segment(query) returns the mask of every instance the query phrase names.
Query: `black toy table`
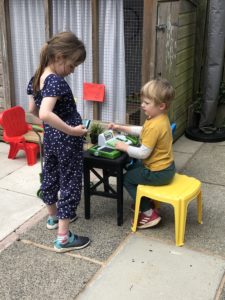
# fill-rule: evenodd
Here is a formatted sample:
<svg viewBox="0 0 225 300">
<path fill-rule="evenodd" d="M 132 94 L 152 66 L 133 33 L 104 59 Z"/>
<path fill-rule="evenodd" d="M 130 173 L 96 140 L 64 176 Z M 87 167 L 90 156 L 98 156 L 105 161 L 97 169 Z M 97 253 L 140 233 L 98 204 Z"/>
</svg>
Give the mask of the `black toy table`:
<svg viewBox="0 0 225 300">
<path fill-rule="evenodd" d="M 124 153 L 119 157 L 115 159 L 109 159 L 91 155 L 88 151 L 84 151 L 84 193 L 85 215 L 85 219 L 90 219 L 90 199 L 92 195 L 96 195 L 111 198 L 117 199 L 117 223 L 120 227 L 123 223 L 123 169 L 128 160 L 128 156 Z M 109 179 L 110 175 L 117 178 L 116 191 L 114 189 L 109 183 Z M 92 186 L 90 182 L 90 174 L 92 172 L 100 180 Z M 104 187 L 104 191 L 98 191 L 97 188 L 102 183 Z M 103 176 L 98 173 L 95 169 L 102 169 L 103 173 Z"/>
</svg>

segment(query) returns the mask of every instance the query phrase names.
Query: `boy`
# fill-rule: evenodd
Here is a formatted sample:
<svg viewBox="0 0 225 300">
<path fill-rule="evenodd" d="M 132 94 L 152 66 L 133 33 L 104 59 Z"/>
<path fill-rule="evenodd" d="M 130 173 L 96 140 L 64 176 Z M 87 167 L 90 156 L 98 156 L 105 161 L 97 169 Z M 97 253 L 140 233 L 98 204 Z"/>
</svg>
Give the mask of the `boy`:
<svg viewBox="0 0 225 300">
<path fill-rule="evenodd" d="M 140 136 L 140 146 L 138 147 L 130 146 L 123 142 L 117 142 L 115 148 L 121 151 L 127 152 L 129 156 L 138 159 L 128 170 L 124 177 L 124 185 L 131 197 L 133 201 L 131 208 L 133 211 L 136 197 L 137 186 L 140 184 L 145 185 L 153 185 L 157 186 L 169 184 L 173 178 L 176 171 L 173 157 L 172 146 L 173 139 L 169 119 L 167 113 L 170 104 L 175 95 L 175 91 L 168 81 L 164 79 L 156 79 L 148 82 L 141 88 L 141 96 L 142 102 L 141 107 L 147 117 L 143 127 L 139 126 L 128 126 L 118 125 L 113 123 L 109 124 L 109 128 L 117 131 L 121 131 L 135 135 Z M 144 197 L 141 202 L 137 228 L 145 228 L 152 227 L 158 224 L 161 219 L 154 207 L 154 203 L 151 199 Z"/>
</svg>

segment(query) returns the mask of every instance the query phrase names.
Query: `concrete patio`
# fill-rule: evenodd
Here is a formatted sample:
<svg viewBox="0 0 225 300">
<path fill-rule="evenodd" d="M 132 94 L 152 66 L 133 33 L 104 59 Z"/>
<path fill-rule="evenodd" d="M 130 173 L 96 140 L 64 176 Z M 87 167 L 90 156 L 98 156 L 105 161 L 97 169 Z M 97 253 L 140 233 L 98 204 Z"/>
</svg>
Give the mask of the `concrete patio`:
<svg viewBox="0 0 225 300">
<path fill-rule="evenodd" d="M 202 181 L 203 199 L 203 225 L 198 225 L 197 220 L 196 204 L 194 200 L 189 206 L 185 237 L 185 246 L 176 248 L 174 238 L 174 219 L 172 207 L 163 204 L 161 208 L 162 222 L 156 227 L 152 229 L 140 230 L 133 234 L 130 229 L 130 222 L 132 215 L 129 209 L 130 204 L 129 196 L 125 193 L 124 206 L 124 225 L 119 228 L 116 224 L 116 201 L 95 196 L 91 201 L 91 220 L 84 220 L 84 208 L 82 200 L 78 210 L 78 220 L 70 226 L 73 232 L 83 235 L 88 235 L 91 239 L 91 245 L 83 250 L 60 254 L 54 253 L 52 244 L 56 234 L 55 230 L 50 232 L 46 229 L 46 210 L 40 199 L 35 196 L 40 184 L 38 174 L 41 170 L 40 163 L 28 168 L 22 152 L 16 160 L 7 160 L 8 145 L 0 142 L 0 252 L 0 299 L 60 299 L 138 299 L 219 300 L 225 299 L 225 221 L 224 215 L 225 207 L 225 142 L 210 144 L 191 141 L 182 136 L 174 145 L 174 150 L 176 165 L 179 172 L 198 178 Z"/>
</svg>

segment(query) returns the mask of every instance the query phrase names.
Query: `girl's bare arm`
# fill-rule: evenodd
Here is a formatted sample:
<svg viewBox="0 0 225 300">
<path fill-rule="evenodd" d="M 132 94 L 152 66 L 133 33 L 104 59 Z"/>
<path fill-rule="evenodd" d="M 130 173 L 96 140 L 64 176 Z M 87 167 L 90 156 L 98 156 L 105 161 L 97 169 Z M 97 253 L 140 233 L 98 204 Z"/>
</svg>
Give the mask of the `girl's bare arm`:
<svg viewBox="0 0 225 300">
<path fill-rule="evenodd" d="M 82 125 L 80 125 L 73 127 L 67 124 L 54 113 L 53 110 L 57 100 L 57 97 L 44 97 L 42 101 L 39 113 L 39 118 L 43 121 L 56 129 L 57 129 L 69 135 L 76 136 L 82 136 L 86 134 L 87 133 L 87 129 Z"/>
</svg>

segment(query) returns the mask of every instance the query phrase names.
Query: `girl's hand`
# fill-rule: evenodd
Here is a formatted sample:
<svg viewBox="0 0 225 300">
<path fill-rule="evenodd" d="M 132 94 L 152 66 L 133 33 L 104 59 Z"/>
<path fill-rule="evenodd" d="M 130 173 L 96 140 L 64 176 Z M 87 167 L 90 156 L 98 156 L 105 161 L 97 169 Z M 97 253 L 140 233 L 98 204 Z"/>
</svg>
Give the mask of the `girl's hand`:
<svg viewBox="0 0 225 300">
<path fill-rule="evenodd" d="M 71 131 L 70 135 L 75 136 L 82 136 L 86 135 L 88 131 L 84 125 L 77 125 L 79 126 L 71 127 Z"/>
<path fill-rule="evenodd" d="M 123 142 L 120 142 L 120 141 L 116 143 L 115 148 L 115 149 L 125 152 L 127 152 L 128 146 L 129 145 Z"/>
<path fill-rule="evenodd" d="M 118 125 L 114 123 L 110 123 L 109 125 L 108 123 L 108 129 L 111 129 L 117 131 L 119 130 L 119 125 Z"/>
</svg>

